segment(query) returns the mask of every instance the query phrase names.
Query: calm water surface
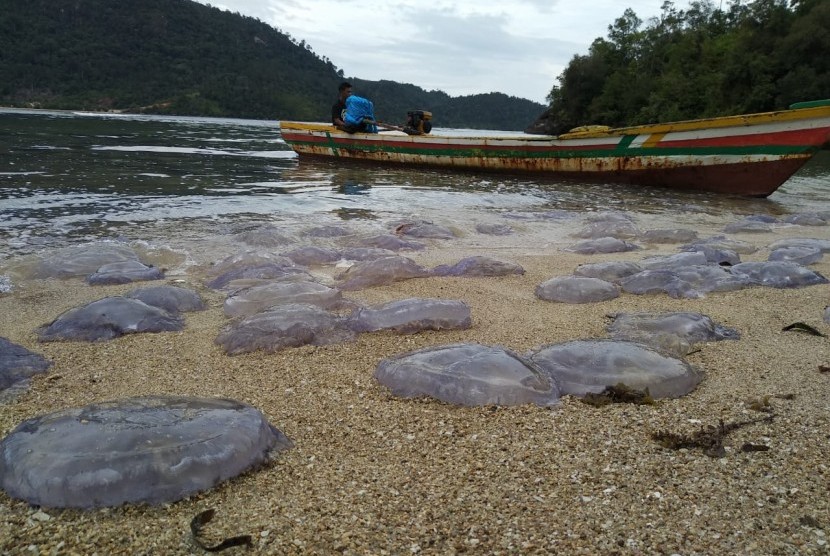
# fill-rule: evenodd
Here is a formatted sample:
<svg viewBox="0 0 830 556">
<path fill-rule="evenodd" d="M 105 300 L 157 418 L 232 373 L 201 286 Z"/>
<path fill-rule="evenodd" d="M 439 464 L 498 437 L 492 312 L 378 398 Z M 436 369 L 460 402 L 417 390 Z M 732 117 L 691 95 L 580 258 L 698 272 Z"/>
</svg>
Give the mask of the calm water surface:
<svg viewBox="0 0 830 556">
<path fill-rule="evenodd" d="M 768 199 L 758 200 L 643 188 L 553 181 L 549 179 L 417 169 L 341 166 L 329 161 L 300 161 L 282 140 L 275 121 L 87 114 L 0 109 L 0 259 L 94 239 L 116 237 L 183 244 L 228 236 L 265 223 L 291 228 L 351 222 L 382 231 L 389 221 L 407 216 L 454 224 L 558 212 L 577 215 L 609 209 L 629 212 L 657 228 L 693 219 L 728 221 L 750 214 L 782 215 L 805 211 L 830 210 L 830 152 L 824 152 Z"/>
</svg>

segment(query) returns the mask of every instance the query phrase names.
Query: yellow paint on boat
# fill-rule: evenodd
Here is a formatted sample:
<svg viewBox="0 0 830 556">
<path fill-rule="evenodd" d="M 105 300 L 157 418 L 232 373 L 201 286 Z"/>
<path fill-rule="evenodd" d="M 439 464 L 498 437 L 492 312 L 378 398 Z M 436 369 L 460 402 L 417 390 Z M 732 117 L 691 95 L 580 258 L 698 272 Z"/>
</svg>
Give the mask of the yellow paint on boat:
<svg viewBox="0 0 830 556">
<path fill-rule="evenodd" d="M 315 123 L 291 121 L 282 121 L 279 126 L 283 129 L 314 131 L 337 131 L 331 124 Z"/>
<path fill-rule="evenodd" d="M 658 145 L 661 140 L 665 137 L 666 133 L 655 133 L 650 136 L 642 145 L 644 147 L 654 147 Z"/>
<path fill-rule="evenodd" d="M 735 116 L 708 118 L 675 122 L 618 128 L 613 128 L 606 131 L 600 130 L 594 130 L 566 133 L 558 136 L 559 139 L 594 138 L 629 135 L 663 134 L 704 129 L 760 125 L 769 123 L 795 121 L 806 119 L 830 117 L 830 104 L 823 104 L 799 109 L 777 111 Z"/>
</svg>

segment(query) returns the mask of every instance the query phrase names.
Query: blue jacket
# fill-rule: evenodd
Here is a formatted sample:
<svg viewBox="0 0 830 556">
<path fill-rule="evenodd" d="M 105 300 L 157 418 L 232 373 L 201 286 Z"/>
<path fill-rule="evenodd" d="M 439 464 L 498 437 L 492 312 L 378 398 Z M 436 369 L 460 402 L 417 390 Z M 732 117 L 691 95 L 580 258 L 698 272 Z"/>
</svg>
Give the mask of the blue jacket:
<svg viewBox="0 0 830 556">
<path fill-rule="evenodd" d="M 345 124 L 356 127 L 365 132 L 377 132 L 377 127 L 375 124 L 375 118 L 373 108 L 373 103 L 368 99 L 354 95 L 350 95 L 345 101 L 346 107 L 345 113 L 343 117 Z M 371 120 L 367 123 L 365 119 Z"/>
</svg>

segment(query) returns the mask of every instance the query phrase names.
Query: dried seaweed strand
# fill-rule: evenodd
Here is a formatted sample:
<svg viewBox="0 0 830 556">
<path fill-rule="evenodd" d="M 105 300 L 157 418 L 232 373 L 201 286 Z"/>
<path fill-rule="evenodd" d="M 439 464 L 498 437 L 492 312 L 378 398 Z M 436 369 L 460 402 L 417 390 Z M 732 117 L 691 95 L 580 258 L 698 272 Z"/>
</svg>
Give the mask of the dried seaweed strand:
<svg viewBox="0 0 830 556">
<path fill-rule="evenodd" d="M 212 520 L 215 515 L 215 509 L 208 509 L 198 514 L 191 520 L 190 527 L 194 542 L 202 549 L 209 552 L 219 552 L 235 546 L 243 546 L 252 547 L 252 539 L 250 535 L 245 535 L 228 538 L 216 545 L 212 546 L 208 546 L 199 538 L 203 527 Z"/>
<path fill-rule="evenodd" d="M 703 450 L 706 455 L 712 457 L 725 457 L 725 451 L 723 444 L 725 437 L 734 430 L 750 425 L 765 422 L 770 422 L 775 415 L 769 415 L 763 418 L 746 421 L 726 423 L 721 419 L 718 426 L 701 427 L 699 431 L 691 435 L 679 434 L 667 431 L 659 431 L 652 434 L 652 438 L 664 447 L 677 450 L 686 448 L 690 449 L 697 448 Z"/>
<path fill-rule="evenodd" d="M 822 337 L 826 337 L 826 335 L 815 328 L 805 323 L 801 322 L 796 322 L 782 328 L 782 331 L 792 331 L 790 330 L 805 332 L 812 335 Z"/>
<path fill-rule="evenodd" d="M 769 450 L 769 446 L 761 444 L 745 443 L 740 450 L 743 452 L 752 452 L 767 451 Z"/>
</svg>

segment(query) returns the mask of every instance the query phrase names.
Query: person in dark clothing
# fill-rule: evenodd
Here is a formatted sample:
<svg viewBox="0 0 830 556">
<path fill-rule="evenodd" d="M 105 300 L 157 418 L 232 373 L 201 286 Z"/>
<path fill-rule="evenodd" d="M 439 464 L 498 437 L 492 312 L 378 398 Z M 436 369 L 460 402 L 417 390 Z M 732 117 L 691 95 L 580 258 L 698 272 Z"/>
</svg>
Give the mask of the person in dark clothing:
<svg viewBox="0 0 830 556">
<path fill-rule="evenodd" d="M 338 129 L 345 131 L 350 134 L 359 132 L 368 133 L 378 133 L 372 102 L 365 98 L 352 94 L 352 87 L 350 83 L 344 82 L 338 86 L 339 95 L 337 101 L 332 107 L 332 124 Z"/>
<path fill-rule="evenodd" d="M 338 88 L 338 99 L 332 107 L 332 124 L 337 128 L 343 130 L 347 127 L 343 119 L 343 114 L 346 108 L 346 100 L 352 93 L 352 85 L 347 82 L 342 82 Z"/>
</svg>

